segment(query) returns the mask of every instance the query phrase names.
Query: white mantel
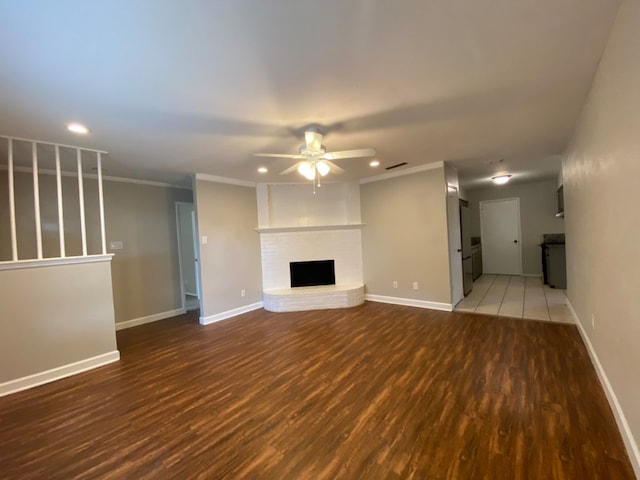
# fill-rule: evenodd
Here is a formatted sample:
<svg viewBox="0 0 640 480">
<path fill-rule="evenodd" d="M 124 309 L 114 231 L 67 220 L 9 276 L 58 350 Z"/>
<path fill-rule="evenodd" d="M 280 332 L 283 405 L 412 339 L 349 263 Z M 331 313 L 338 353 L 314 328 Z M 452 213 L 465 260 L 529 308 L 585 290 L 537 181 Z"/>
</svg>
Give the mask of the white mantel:
<svg viewBox="0 0 640 480">
<path fill-rule="evenodd" d="M 257 188 L 259 225 L 256 230 L 260 233 L 264 296 L 286 293 L 290 287 L 289 262 L 333 259 L 335 263 L 336 287 L 338 291 L 344 286 L 352 290 L 355 285 L 362 294 L 362 301 L 358 293 L 358 303 L 364 301 L 361 228 L 359 188 L 359 183 L 324 184 L 314 195 L 311 184 L 259 184 Z M 315 308 L 324 303 L 310 300 L 310 308 Z M 328 308 L 337 308 L 333 304 L 327 303 Z M 297 291 L 296 298 L 298 303 L 301 297 Z M 298 304 L 295 309 L 300 309 Z"/>
</svg>

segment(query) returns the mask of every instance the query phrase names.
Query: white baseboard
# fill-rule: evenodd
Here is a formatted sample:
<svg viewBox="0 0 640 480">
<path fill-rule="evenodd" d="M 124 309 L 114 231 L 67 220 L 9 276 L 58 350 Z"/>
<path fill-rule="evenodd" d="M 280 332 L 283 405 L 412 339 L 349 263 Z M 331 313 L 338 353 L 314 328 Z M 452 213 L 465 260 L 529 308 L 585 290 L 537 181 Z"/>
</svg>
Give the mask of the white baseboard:
<svg viewBox="0 0 640 480">
<path fill-rule="evenodd" d="M 585 330 L 568 298 L 567 304 L 582 337 L 607 397 L 615 418 L 634 470 L 637 478 L 640 478 L 640 450 L 630 428 L 614 390 L 609 381 L 605 371 Z"/>
<path fill-rule="evenodd" d="M 186 313 L 186 309 L 180 309 L 172 310 L 130 320 L 116 323 L 115 326 L 116 331 L 133 327 L 140 325 L 157 321 L 176 316 Z"/>
<path fill-rule="evenodd" d="M 14 393 L 67 377 L 111 363 L 118 361 L 120 358 L 119 350 L 110 352 L 42 372 L 16 379 L 0 384 L 0 396 L 3 396 Z"/>
<path fill-rule="evenodd" d="M 452 304 L 448 303 L 433 302 L 427 301 L 404 298 L 370 294 L 366 294 L 365 299 L 369 301 L 415 307 L 431 309 L 452 312 L 453 308 Z"/>
<path fill-rule="evenodd" d="M 530 274 L 524 273 L 520 276 L 527 277 L 536 277 L 540 278 L 544 275 L 540 274 Z"/>
<path fill-rule="evenodd" d="M 199 321 L 201 325 L 206 325 L 220 321 L 245 313 L 258 309 L 263 308 L 263 302 L 262 301 L 247 305 L 223 312 L 209 316 L 205 317 L 200 317 Z"/>
</svg>

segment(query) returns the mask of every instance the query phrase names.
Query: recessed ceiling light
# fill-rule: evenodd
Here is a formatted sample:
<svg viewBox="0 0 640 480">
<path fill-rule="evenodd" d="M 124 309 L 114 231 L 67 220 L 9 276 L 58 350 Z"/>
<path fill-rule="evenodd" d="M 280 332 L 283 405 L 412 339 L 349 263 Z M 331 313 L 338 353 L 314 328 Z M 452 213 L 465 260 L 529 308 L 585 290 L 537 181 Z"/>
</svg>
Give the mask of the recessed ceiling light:
<svg viewBox="0 0 640 480">
<path fill-rule="evenodd" d="M 258 172 L 263 173 L 267 173 L 268 171 L 269 170 L 265 167 L 259 167 L 258 170 Z"/>
<path fill-rule="evenodd" d="M 493 182 L 500 185 L 507 183 L 510 179 L 512 175 L 502 175 L 498 176 L 492 177 Z"/>
<path fill-rule="evenodd" d="M 369 165 L 372 167 L 376 167 L 380 165 L 380 162 L 378 160 L 375 160 L 371 161 Z"/>
<path fill-rule="evenodd" d="M 88 134 L 90 131 L 90 129 L 83 125 L 79 123 L 68 123 L 66 126 L 67 130 L 73 133 L 80 134 Z"/>
</svg>

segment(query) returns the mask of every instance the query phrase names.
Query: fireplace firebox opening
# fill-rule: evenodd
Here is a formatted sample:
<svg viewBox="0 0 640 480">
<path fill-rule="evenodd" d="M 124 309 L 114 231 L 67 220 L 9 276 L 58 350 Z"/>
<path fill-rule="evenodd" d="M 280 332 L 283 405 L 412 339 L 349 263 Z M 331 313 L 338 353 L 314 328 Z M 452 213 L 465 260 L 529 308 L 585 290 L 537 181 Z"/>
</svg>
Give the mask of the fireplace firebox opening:
<svg viewBox="0 0 640 480">
<path fill-rule="evenodd" d="M 334 260 L 313 260 L 315 261 L 290 262 L 290 269 L 291 287 L 302 287 L 328 285 L 335 285 L 335 269 Z"/>
</svg>

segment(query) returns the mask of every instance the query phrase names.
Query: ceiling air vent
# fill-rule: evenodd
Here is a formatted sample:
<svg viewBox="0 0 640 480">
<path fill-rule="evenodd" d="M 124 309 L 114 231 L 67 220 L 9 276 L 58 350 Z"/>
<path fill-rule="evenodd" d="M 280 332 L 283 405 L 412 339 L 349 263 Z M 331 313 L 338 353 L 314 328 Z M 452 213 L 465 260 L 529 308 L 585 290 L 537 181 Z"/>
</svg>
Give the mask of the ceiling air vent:
<svg viewBox="0 0 640 480">
<path fill-rule="evenodd" d="M 402 166 L 407 165 L 407 162 L 403 162 L 387 167 L 386 166 L 386 170 L 389 170 L 397 168 Z"/>
</svg>

